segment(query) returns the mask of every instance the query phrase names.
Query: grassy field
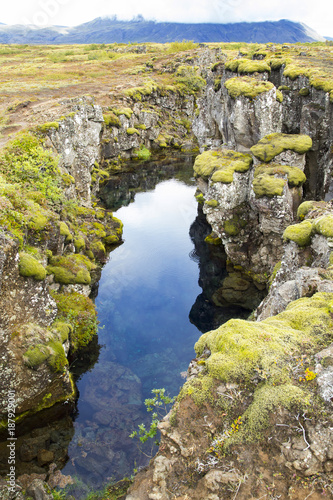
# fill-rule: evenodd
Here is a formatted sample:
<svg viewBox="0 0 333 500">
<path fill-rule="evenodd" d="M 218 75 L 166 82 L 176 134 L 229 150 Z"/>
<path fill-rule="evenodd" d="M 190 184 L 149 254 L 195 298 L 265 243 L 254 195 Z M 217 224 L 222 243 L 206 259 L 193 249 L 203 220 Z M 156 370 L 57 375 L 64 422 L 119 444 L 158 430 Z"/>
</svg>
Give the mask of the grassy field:
<svg viewBox="0 0 333 500">
<path fill-rule="evenodd" d="M 184 41 L 167 44 L 105 44 L 46 46 L 14 45 L 0 45 L 0 146 L 4 144 L 10 135 L 21 129 L 53 120 L 66 113 L 66 98 L 85 95 L 92 95 L 98 104 L 107 107 L 117 102 L 126 102 L 126 97 L 123 93 L 126 89 L 144 84 L 149 76 L 160 85 L 173 85 L 176 70 L 181 57 L 190 59 L 203 49 L 196 44 Z M 309 75 L 312 85 L 333 93 L 333 46 L 322 43 L 286 45 L 266 44 L 222 43 L 224 44 L 208 44 L 209 47 L 221 48 L 231 70 L 238 71 L 233 60 L 239 57 L 248 61 L 256 54 L 264 58 L 266 63 L 273 69 L 284 64 L 292 79 L 301 74 Z"/>
</svg>

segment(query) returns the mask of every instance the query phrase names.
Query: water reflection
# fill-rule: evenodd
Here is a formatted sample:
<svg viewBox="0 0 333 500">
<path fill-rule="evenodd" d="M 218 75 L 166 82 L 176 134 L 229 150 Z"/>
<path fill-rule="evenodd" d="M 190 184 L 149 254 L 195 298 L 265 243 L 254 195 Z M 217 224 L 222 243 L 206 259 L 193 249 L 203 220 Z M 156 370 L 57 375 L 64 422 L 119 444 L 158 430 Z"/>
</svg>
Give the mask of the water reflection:
<svg viewBox="0 0 333 500">
<path fill-rule="evenodd" d="M 184 380 L 181 376 L 194 354 L 193 346 L 201 332 L 189 321 L 188 313 L 200 290 L 198 283 L 198 264 L 188 256 L 193 250 L 193 244 L 189 236 L 189 228 L 196 216 L 197 204 L 194 196 L 195 188 L 191 164 L 189 169 L 183 167 L 181 181 L 174 178 L 158 183 L 154 190 L 142 193 L 137 191 L 160 178 L 160 167 L 153 169 L 150 179 L 147 171 L 131 172 L 131 186 L 134 182 L 133 176 L 137 174 L 135 202 L 119 209 L 116 214 L 124 223 L 124 244 L 112 252 L 110 260 L 103 270 L 96 301 L 100 321 L 103 326 L 99 334 L 99 343 L 103 346 L 97 363 L 92 371 L 83 375 L 78 381 L 80 396 L 78 403 L 78 413 L 74 422 L 75 434 L 68 451 L 70 459 L 62 472 L 78 477 L 91 488 L 100 487 L 105 480 L 118 479 L 133 472 L 133 468 L 147 464 L 148 458 L 137 449 L 137 444 L 127 436 L 142 422 L 148 423 L 144 400 L 151 396 L 151 389 L 165 387 L 170 395 L 177 394 Z M 130 188 L 125 188 L 123 184 L 116 202 L 128 201 Z M 114 194 L 109 196 L 105 187 L 101 196 L 105 203 L 115 203 Z M 170 177 L 175 176 L 175 166 L 166 169 Z"/>
</svg>

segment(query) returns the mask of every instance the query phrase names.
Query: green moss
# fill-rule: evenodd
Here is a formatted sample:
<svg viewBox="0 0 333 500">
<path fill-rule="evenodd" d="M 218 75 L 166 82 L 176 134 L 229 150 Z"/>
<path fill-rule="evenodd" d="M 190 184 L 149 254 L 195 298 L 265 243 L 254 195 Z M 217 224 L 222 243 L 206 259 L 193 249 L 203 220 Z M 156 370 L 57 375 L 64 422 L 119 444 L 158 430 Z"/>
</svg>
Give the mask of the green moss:
<svg viewBox="0 0 333 500">
<path fill-rule="evenodd" d="M 55 256 L 50 259 L 50 263 L 47 267 L 47 272 L 54 275 L 54 278 L 57 283 L 64 284 L 83 284 L 87 285 L 91 283 L 90 271 L 95 267 L 86 256 L 78 254 L 72 254 L 67 256 Z"/>
<path fill-rule="evenodd" d="M 326 215 L 328 216 L 323 216 L 316 219 L 315 218 L 314 224 L 314 228 L 317 234 L 319 234 L 327 238 L 333 238 L 333 215 Z"/>
<path fill-rule="evenodd" d="M 181 89 L 187 93 L 194 93 L 198 92 L 206 85 L 206 81 L 199 75 L 198 67 L 195 67 L 187 65 L 182 65 L 178 67 L 176 74 L 176 80 Z"/>
<path fill-rule="evenodd" d="M 203 204 L 205 200 L 205 199 L 202 193 L 200 193 L 195 196 L 197 201 L 198 201 L 199 204 Z"/>
<path fill-rule="evenodd" d="M 99 257 L 100 255 L 104 255 L 106 254 L 106 250 L 104 245 L 100 240 L 96 240 L 92 242 L 90 246 L 90 249 L 93 253 L 95 257 Z"/>
<path fill-rule="evenodd" d="M 128 119 L 130 119 L 133 113 L 133 110 L 130 108 L 120 108 L 118 109 L 114 109 L 112 110 L 115 115 L 118 116 L 123 115 Z"/>
<path fill-rule="evenodd" d="M 253 190 L 258 198 L 265 196 L 271 197 L 276 196 L 281 196 L 283 193 L 283 189 L 286 182 L 285 178 L 287 175 L 288 185 L 291 187 L 297 187 L 303 184 L 306 180 L 306 176 L 299 168 L 287 166 L 285 165 L 272 164 L 268 165 L 260 165 L 255 170 L 253 184 Z"/>
<path fill-rule="evenodd" d="M 50 354 L 49 351 L 45 345 L 41 344 L 38 344 L 33 347 L 29 348 L 24 354 L 24 360 L 27 365 L 32 369 L 36 369 L 43 363 L 47 360 Z"/>
<path fill-rule="evenodd" d="M 312 146 L 312 141 L 310 137 L 306 135 L 292 134 L 273 133 L 266 136 L 262 139 L 254 146 L 250 149 L 252 153 L 263 162 L 270 162 L 274 157 L 287 150 L 292 150 L 299 154 L 303 154 L 310 150 Z"/>
<path fill-rule="evenodd" d="M 151 155 L 151 151 L 142 145 L 139 150 L 135 150 L 134 153 L 134 155 L 137 159 L 146 161 L 150 159 Z"/>
<path fill-rule="evenodd" d="M 222 242 L 221 238 L 220 238 L 213 233 L 212 233 L 206 237 L 204 241 L 209 244 L 217 246 L 222 244 Z"/>
<path fill-rule="evenodd" d="M 30 216 L 28 224 L 28 228 L 36 232 L 38 232 L 43 231 L 46 227 L 49 221 L 49 218 L 41 213 L 37 213 Z"/>
<path fill-rule="evenodd" d="M 273 271 L 269 279 L 269 284 L 271 285 L 273 282 L 277 274 L 281 267 L 281 261 L 279 261 L 274 267 Z"/>
<path fill-rule="evenodd" d="M 221 151 L 207 151 L 196 157 L 194 165 L 194 171 L 196 176 L 200 176 L 207 179 L 211 176 L 212 183 L 213 182 L 231 183 L 233 180 L 233 176 L 234 172 L 246 172 L 250 167 L 252 163 L 252 159 L 250 155 L 244 154 L 229 150 L 223 150 Z"/>
<path fill-rule="evenodd" d="M 50 350 L 50 355 L 47 361 L 52 371 L 57 372 L 63 373 L 66 366 L 68 366 L 68 361 L 66 356 L 61 342 L 53 341 L 48 342 L 48 347 Z"/>
<path fill-rule="evenodd" d="M 71 324 L 73 330 L 71 331 L 70 339 L 72 352 L 75 352 L 89 343 L 97 333 L 98 325 L 96 309 L 92 300 L 78 293 L 74 292 L 64 294 L 54 293 L 53 291 L 52 295 L 57 304 L 58 310 L 58 320 Z"/>
<path fill-rule="evenodd" d="M 140 132 L 135 128 L 130 127 L 126 129 L 126 133 L 129 135 L 133 135 L 135 134 L 140 135 Z"/>
<path fill-rule="evenodd" d="M 274 57 L 269 60 L 269 63 L 272 70 L 277 70 L 281 68 L 285 63 L 286 62 L 284 58 L 274 58 Z"/>
<path fill-rule="evenodd" d="M 284 91 L 289 92 L 291 90 L 289 86 L 283 85 L 281 86 L 279 86 L 278 89 L 280 91 Z"/>
<path fill-rule="evenodd" d="M 19 272 L 21 276 L 27 277 L 31 277 L 37 280 L 44 280 L 46 277 L 46 271 L 44 267 L 31 255 L 22 251 L 19 255 L 20 256 L 19 267 Z"/>
<path fill-rule="evenodd" d="M 246 77 L 235 77 L 225 81 L 224 85 L 227 89 L 230 96 L 235 99 L 236 97 L 243 96 L 250 99 L 255 99 L 259 95 L 265 92 L 269 92 L 275 86 L 270 82 L 258 80 L 256 78 Z"/>
<path fill-rule="evenodd" d="M 316 202 L 312 201 L 306 201 L 299 205 L 297 212 L 297 217 L 302 220 L 303 220 L 308 213 L 315 208 L 316 204 Z"/>
<path fill-rule="evenodd" d="M 74 241 L 75 250 L 78 254 L 82 249 L 84 249 L 86 245 L 83 237 L 77 237 L 79 238 L 75 238 Z"/>
<path fill-rule="evenodd" d="M 259 368 L 269 374 L 270 381 L 280 383 L 288 380 L 287 364 L 281 363 L 301 347 L 310 346 L 321 341 L 323 335 L 330 332 L 333 322 L 330 312 L 333 305 L 333 294 L 317 293 L 313 297 L 300 299 L 290 304 L 283 313 L 257 323 L 234 319 L 229 321 L 217 329 L 202 335 L 194 347 L 199 357 L 207 346 L 211 350 L 211 355 L 206 361 L 206 365 L 211 376 L 224 381 L 240 381 L 251 380 L 255 373 L 255 369 Z"/>
<path fill-rule="evenodd" d="M 154 92 L 155 92 L 160 89 L 160 86 L 154 81 L 150 79 L 148 79 L 143 86 L 131 88 L 124 91 L 125 95 L 132 98 L 135 101 L 141 101 L 143 96 L 144 97 L 149 96 Z"/>
<path fill-rule="evenodd" d="M 218 207 L 219 205 L 218 201 L 214 199 L 210 199 L 212 200 L 206 200 L 205 203 L 207 206 L 214 208 Z"/>
<path fill-rule="evenodd" d="M 120 242 L 120 236 L 117 234 L 110 234 L 112 235 L 108 235 L 105 239 L 105 243 L 108 245 L 112 245 L 117 244 Z"/>
<path fill-rule="evenodd" d="M 63 182 L 66 186 L 70 186 L 71 184 L 75 184 L 75 180 L 73 176 L 72 176 L 67 173 L 62 173 L 61 176 L 61 178 Z"/>
<path fill-rule="evenodd" d="M 301 90 L 300 88 L 299 94 L 300 96 L 304 96 L 304 97 L 309 95 L 310 93 L 310 92 L 309 88 L 305 87 L 304 86 Z"/>
<path fill-rule="evenodd" d="M 310 396 L 307 392 L 291 383 L 285 383 L 277 386 L 266 385 L 258 389 L 255 393 L 253 401 L 247 410 L 243 414 L 242 419 L 244 423 L 241 427 L 239 432 L 233 435 L 229 441 L 228 445 L 234 444 L 246 441 L 252 442 L 261 438 L 262 431 L 267 427 L 271 413 L 277 411 L 280 407 L 290 411 L 293 407 L 297 408 L 297 412 L 309 405 Z"/>
<path fill-rule="evenodd" d="M 276 100 L 281 103 L 283 102 L 283 95 L 281 91 L 279 90 L 277 90 L 276 93 Z"/>
<path fill-rule="evenodd" d="M 49 132 L 52 129 L 58 130 L 59 128 L 59 123 L 57 122 L 46 122 L 46 123 L 38 127 L 38 130 L 43 133 L 45 134 Z"/>
<path fill-rule="evenodd" d="M 67 241 L 71 241 L 73 238 L 67 225 L 65 222 L 61 221 L 59 224 L 60 235 L 65 237 Z"/>
<path fill-rule="evenodd" d="M 253 73 L 259 73 L 266 72 L 270 73 L 271 68 L 267 62 L 262 60 L 240 59 L 234 59 L 225 63 L 225 69 L 235 72 L 252 74 Z"/>
<path fill-rule="evenodd" d="M 103 113 L 104 122 L 106 127 L 109 128 L 115 127 L 120 128 L 121 126 L 121 122 L 117 115 L 116 114 L 111 112 L 112 113 L 104 114 Z"/>
<path fill-rule="evenodd" d="M 61 321 L 55 321 L 52 326 L 52 331 L 55 332 L 61 342 L 62 343 L 66 342 L 69 338 L 71 331 L 72 333 L 72 328 L 71 324 Z"/>
<path fill-rule="evenodd" d="M 234 220 L 229 220 L 225 221 L 223 226 L 224 230 L 228 235 L 232 236 L 236 236 L 240 231 L 240 229 L 237 223 L 236 224 Z"/>
<path fill-rule="evenodd" d="M 190 396 L 198 406 L 202 405 L 209 400 L 212 404 L 214 400 L 212 390 L 214 386 L 214 380 L 211 376 L 207 375 L 200 375 L 186 382 L 183 386 L 177 399 L 178 401 L 182 400 L 185 396 Z"/>
<path fill-rule="evenodd" d="M 286 228 L 283 234 L 283 239 L 286 241 L 290 240 L 296 242 L 300 246 L 306 246 L 310 244 L 312 232 L 313 230 L 311 221 L 306 220 L 301 223 L 289 226 Z"/>
</svg>

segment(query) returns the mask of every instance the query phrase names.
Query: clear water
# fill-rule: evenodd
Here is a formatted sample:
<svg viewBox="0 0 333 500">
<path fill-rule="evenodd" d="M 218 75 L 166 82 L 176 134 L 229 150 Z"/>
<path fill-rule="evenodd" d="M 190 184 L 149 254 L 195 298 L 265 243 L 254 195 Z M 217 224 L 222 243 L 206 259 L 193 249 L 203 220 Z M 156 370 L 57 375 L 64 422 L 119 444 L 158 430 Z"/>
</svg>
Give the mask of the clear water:
<svg viewBox="0 0 333 500">
<path fill-rule="evenodd" d="M 138 450 L 135 441 L 129 438 L 129 434 L 142 422 L 148 422 L 143 399 L 150 397 L 152 389 L 165 387 L 170 395 L 176 395 L 184 381 L 181 373 L 186 372 L 189 362 L 194 356 L 194 344 L 201 334 L 189 320 L 189 312 L 201 290 L 198 285 L 198 263 L 191 257 L 194 247 L 189 235 L 189 229 L 196 217 L 197 203 L 194 196 L 195 186 L 175 179 L 159 182 L 153 190 L 135 195 L 135 202 L 119 209 L 116 214 L 124 223 L 124 243 L 111 253 L 109 261 L 103 270 L 96 301 L 100 323 L 99 342 L 102 346 L 98 360 L 92 369 L 78 380 L 79 397 L 78 404 L 78 414 L 74 423 L 75 433 L 68 449 L 69 460 L 62 473 L 78 477 L 90 488 L 98 488 L 107 480 L 121 478 L 132 473 L 133 469 L 146 464 L 149 459 Z"/>
</svg>

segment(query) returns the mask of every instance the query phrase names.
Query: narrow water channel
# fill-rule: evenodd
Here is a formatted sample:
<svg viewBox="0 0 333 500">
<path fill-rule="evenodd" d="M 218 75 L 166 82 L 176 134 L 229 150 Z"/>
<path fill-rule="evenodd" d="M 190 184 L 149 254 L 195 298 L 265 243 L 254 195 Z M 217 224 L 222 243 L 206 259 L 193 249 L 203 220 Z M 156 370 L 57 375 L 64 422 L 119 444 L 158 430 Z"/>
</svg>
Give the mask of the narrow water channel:
<svg viewBox="0 0 333 500">
<path fill-rule="evenodd" d="M 194 353 L 193 347 L 201 332 L 189 321 L 189 312 L 201 290 L 198 284 L 199 273 L 197 259 L 193 258 L 194 247 L 188 231 L 197 214 L 194 180 L 183 173 L 182 180 L 172 179 L 161 181 L 151 190 L 137 193 L 128 205 L 114 212 L 124 223 L 123 244 L 113 251 L 102 273 L 96 303 L 101 328 L 99 332 L 99 343 L 102 347 L 97 362 L 91 370 L 81 376 L 77 383 L 79 392 L 78 409 L 74 424 L 75 433 L 68 449 L 69 460 L 62 472 L 78 478 L 90 488 L 98 488 L 107 480 L 117 480 L 132 473 L 134 468 L 147 464 L 148 458 L 138 450 L 136 441 L 129 438 L 129 434 L 142 422 L 148 423 L 144 402 L 154 388 L 165 388 L 171 396 L 176 395 L 184 380 L 183 376 Z"/>
</svg>

